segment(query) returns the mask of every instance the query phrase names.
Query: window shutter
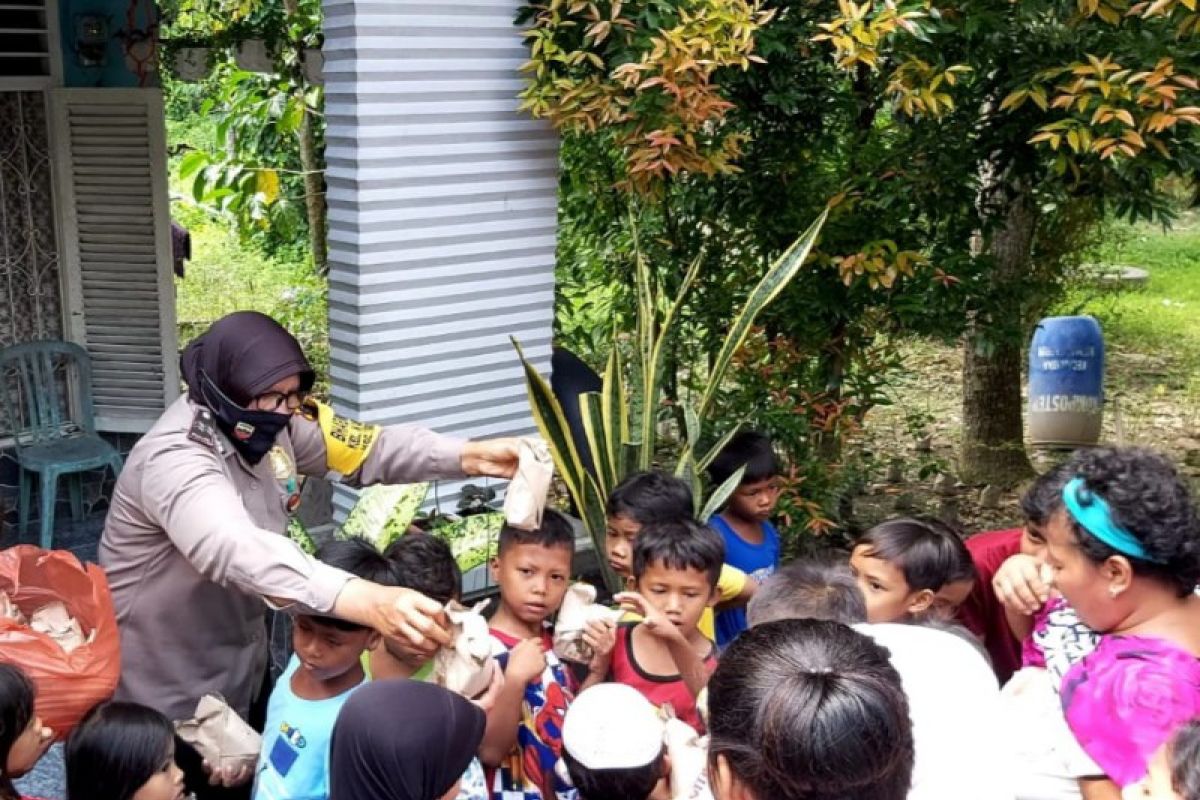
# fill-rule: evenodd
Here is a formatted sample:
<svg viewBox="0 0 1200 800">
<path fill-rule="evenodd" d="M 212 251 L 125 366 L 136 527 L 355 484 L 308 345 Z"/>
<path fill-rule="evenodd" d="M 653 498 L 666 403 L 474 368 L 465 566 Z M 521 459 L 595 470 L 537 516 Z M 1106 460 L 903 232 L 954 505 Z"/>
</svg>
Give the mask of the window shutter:
<svg viewBox="0 0 1200 800">
<path fill-rule="evenodd" d="M 60 199 L 67 337 L 87 348 L 93 362 L 93 392 L 98 428 L 111 431 L 144 432 L 179 392 L 164 118 L 161 91 L 142 89 L 62 89 L 52 93 L 57 177 Z"/>
<path fill-rule="evenodd" d="M 58 44 L 50 26 L 52 10 L 46 0 L 0 0 L 0 84 L 22 79 L 49 79 L 52 74 L 52 60 L 51 43 Z"/>
</svg>

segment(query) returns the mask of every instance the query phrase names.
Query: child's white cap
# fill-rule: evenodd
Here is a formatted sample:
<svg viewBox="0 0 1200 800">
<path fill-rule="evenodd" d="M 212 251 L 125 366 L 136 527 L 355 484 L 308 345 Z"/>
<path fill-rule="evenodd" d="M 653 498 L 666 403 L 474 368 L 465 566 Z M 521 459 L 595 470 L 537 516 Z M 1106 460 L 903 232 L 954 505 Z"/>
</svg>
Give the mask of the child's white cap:
<svg viewBox="0 0 1200 800">
<path fill-rule="evenodd" d="M 584 768 L 591 770 L 634 768 L 649 765 L 663 752 L 665 724 L 654 705 L 632 687 L 615 683 L 603 683 L 590 688 L 579 694 L 569 706 L 563 723 L 562 742 L 565 751 Z"/>
</svg>

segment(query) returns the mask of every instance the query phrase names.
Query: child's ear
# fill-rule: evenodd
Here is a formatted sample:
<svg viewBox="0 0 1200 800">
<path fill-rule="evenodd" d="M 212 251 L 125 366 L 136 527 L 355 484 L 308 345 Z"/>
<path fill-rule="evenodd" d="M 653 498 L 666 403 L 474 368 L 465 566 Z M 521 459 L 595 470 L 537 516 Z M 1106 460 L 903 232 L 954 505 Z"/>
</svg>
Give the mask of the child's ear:
<svg viewBox="0 0 1200 800">
<path fill-rule="evenodd" d="M 908 608 L 908 613 L 914 615 L 923 613 L 929 609 L 932 605 L 936 595 L 931 589 L 924 589 L 911 596 Z"/>
<path fill-rule="evenodd" d="M 493 583 L 498 584 L 499 582 L 499 555 L 492 557 L 489 562 L 489 570 L 491 579 Z"/>
<path fill-rule="evenodd" d="M 750 796 L 734 775 L 726 757 L 723 755 L 719 755 L 709 761 L 709 783 L 715 800 L 749 800 Z"/>
<path fill-rule="evenodd" d="M 365 650 L 373 651 L 379 647 L 382 641 L 382 636 L 377 630 L 372 629 L 367 637 Z"/>
<path fill-rule="evenodd" d="M 720 599 L 720 592 L 718 587 L 714 586 L 711 590 L 706 606 L 711 608 L 715 606 Z"/>
</svg>

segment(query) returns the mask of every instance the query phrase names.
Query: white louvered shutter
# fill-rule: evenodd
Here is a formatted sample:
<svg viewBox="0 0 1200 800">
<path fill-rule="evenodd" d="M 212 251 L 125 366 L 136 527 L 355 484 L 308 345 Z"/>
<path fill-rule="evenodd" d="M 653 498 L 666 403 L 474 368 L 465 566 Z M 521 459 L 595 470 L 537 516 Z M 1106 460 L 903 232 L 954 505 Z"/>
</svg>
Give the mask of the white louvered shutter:
<svg viewBox="0 0 1200 800">
<path fill-rule="evenodd" d="M 515 19 L 520 3 L 512 0 L 324 0 L 324 51 L 330 262 L 329 303 L 333 399 L 342 412 L 376 423 L 415 423 L 457 436 L 486 437 L 534 432 L 522 375 L 510 337 L 516 337 L 541 370 L 549 371 L 553 314 L 557 202 L 557 138 L 550 126 L 519 111 L 520 66 L 529 56 Z M 439 499 L 452 511 L 456 487 L 444 484 Z M 334 501 L 342 508 L 352 499 L 344 493 Z"/>
<path fill-rule="evenodd" d="M 100 430 L 144 432 L 179 392 L 164 121 L 161 91 L 145 89 L 66 89 L 53 92 L 57 163 L 63 217 L 62 232 L 68 337 L 87 348 L 93 365 L 93 395 Z"/>
<path fill-rule="evenodd" d="M 52 17 L 56 10 L 45 0 L 0 0 L 0 84 L 29 79 L 48 79 L 52 76 L 53 62 L 51 44 L 59 46 L 55 35 L 56 27 L 52 25 Z"/>
</svg>

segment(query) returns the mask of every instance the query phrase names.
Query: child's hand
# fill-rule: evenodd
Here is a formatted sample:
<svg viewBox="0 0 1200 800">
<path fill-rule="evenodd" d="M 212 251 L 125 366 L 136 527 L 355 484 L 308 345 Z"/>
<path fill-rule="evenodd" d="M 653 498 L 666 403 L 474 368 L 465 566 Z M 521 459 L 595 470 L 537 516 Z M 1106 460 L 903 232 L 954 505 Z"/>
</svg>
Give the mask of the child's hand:
<svg viewBox="0 0 1200 800">
<path fill-rule="evenodd" d="M 239 766 L 231 766 L 223 768 L 215 768 L 206 760 L 201 763 L 204 770 L 208 776 L 209 785 L 230 788 L 241 786 L 249 782 L 254 774 L 254 764 L 243 764 Z"/>
<path fill-rule="evenodd" d="M 471 701 L 482 709 L 486 714 L 490 714 L 503 687 L 505 682 L 505 674 L 494 661 L 492 661 L 493 667 L 492 676 L 487 689 L 480 695 L 471 699 Z"/>
<path fill-rule="evenodd" d="M 621 605 L 622 609 L 635 613 L 642 617 L 641 625 L 645 626 L 652 634 L 661 639 L 668 640 L 683 638 L 678 628 L 659 610 L 637 592 L 623 592 L 615 595 L 614 599 Z"/>
<path fill-rule="evenodd" d="M 616 641 L 616 626 L 614 622 L 606 619 L 589 621 L 585 627 L 583 634 L 583 640 L 591 648 L 593 655 L 588 666 L 591 674 L 603 677 L 607 674 L 611 664 L 612 654 Z"/>
<path fill-rule="evenodd" d="M 547 664 L 543 642 L 538 638 L 530 638 L 520 642 L 511 649 L 506 670 L 505 671 L 507 678 L 518 682 L 523 685 L 530 682 L 541 675 L 546 668 Z"/>
<path fill-rule="evenodd" d="M 1049 576 L 1043 574 L 1043 566 L 1032 555 L 1016 554 L 1007 559 L 996 572 L 992 584 L 996 596 L 1003 605 L 1021 614 L 1032 615 L 1042 607 L 1049 598 L 1051 589 Z"/>
</svg>

